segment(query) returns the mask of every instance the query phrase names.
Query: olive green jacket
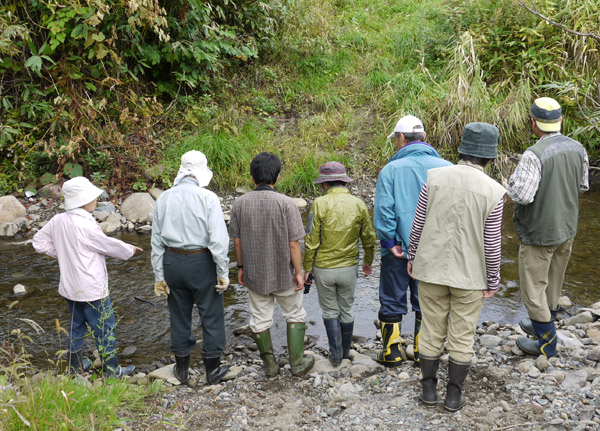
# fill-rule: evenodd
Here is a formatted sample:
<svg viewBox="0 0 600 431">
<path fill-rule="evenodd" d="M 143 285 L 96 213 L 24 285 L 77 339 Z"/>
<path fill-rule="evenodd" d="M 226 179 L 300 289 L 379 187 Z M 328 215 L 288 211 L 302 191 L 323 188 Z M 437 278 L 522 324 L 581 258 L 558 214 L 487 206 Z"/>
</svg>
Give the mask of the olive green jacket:
<svg viewBox="0 0 600 431">
<path fill-rule="evenodd" d="M 312 204 L 309 222 L 309 232 L 305 239 L 305 250 L 303 265 L 305 271 L 311 271 L 314 265 L 320 268 L 336 268 L 356 265 L 359 252 L 358 247 L 358 240 L 361 239 L 364 252 L 363 263 L 370 266 L 373 261 L 376 236 L 366 205 L 363 201 L 351 195 L 346 187 L 334 187 L 327 190 L 326 194 L 316 199 Z"/>
</svg>

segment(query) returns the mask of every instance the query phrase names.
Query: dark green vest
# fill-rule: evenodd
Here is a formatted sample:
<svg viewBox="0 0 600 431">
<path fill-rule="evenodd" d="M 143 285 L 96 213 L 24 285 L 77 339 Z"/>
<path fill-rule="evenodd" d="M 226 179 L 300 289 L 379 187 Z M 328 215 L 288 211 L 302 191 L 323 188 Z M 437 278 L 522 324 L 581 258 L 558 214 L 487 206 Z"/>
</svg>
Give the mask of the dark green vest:
<svg viewBox="0 0 600 431">
<path fill-rule="evenodd" d="M 579 205 L 578 201 L 580 184 L 584 173 L 583 168 L 586 151 L 580 143 L 559 133 L 555 135 L 540 139 L 537 143 L 528 149 L 536 155 L 541 163 L 541 178 L 538 189 L 533 202 L 527 205 L 515 204 L 514 221 L 516 231 L 522 243 L 532 245 L 547 246 L 560 244 L 567 240 L 575 237 L 577 229 Z"/>
</svg>

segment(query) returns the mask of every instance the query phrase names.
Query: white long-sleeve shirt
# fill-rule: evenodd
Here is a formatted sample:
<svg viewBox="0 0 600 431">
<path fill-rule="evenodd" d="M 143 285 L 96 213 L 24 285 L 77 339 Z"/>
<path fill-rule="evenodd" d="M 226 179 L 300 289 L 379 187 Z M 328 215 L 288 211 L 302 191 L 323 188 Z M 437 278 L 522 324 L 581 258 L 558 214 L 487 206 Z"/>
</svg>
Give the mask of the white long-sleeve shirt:
<svg viewBox="0 0 600 431">
<path fill-rule="evenodd" d="M 184 177 L 179 184 L 161 194 L 157 201 L 153 216 L 152 237 L 151 241 L 152 247 L 151 259 L 156 281 L 164 281 L 163 256 L 167 247 L 179 249 L 194 249 L 209 248 L 217 268 L 217 277 L 228 278 L 229 266 L 228 252 L 229 248 L 229 237 L 225 223 L 219 199 L 216 194 L 204 188 L 198 186 L 197 180 L 192 177 Z"/>
<path fill-rule="evenodd" d="M 106 236 L 91 214 L 80 207 L 55 216 L 33 237 L 32 245 L 36 251 L 58 259 L 60 271 L 59 294 L 68 299 L 81 302 L 95 301 L 108 296 L 108 276 L 106 267 L 105 256 L 126 260 L 132 257 L 135 252 L 135 247 L 117 239 Z"/>
</svg>

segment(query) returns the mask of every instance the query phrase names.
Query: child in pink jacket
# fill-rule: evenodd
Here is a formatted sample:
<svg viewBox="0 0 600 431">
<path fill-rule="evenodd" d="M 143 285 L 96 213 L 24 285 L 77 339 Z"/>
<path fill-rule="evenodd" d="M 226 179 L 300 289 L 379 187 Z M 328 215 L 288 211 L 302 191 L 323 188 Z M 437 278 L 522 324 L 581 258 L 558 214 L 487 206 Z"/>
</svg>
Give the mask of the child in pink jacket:
<svg viewBox="0 0 600 431">
<path fill-rule="evenodd" d="M 105 256 L 126 260 L 142 249 L 113 238 L 106 236 L 91 214 L 96 209 L 98 198 L 103 192 L 84 177 L 76 177 L 64 183 L 62 190 L 66 212 L 53 217 L 33 238 L 33 246 L 38 253 L 44 253 L 58 260 L 60 272 L 59 294 L 66 299 L 71 313 L 69 333 L 69 369 L 72 374 L 91 368 L 91 361 L 82 357 L 83 339 L 87 331 L 86 324 L 90 326 L 93 332 L 98 350 L 103 363 L 105 377 L 120 377 L 128 375 L 135 369 L 134 365 L 119 367 L 116 350 L 115 331 L 116 323 L 108 292 L 108 278 L 105 260 Z"/>
</svg>

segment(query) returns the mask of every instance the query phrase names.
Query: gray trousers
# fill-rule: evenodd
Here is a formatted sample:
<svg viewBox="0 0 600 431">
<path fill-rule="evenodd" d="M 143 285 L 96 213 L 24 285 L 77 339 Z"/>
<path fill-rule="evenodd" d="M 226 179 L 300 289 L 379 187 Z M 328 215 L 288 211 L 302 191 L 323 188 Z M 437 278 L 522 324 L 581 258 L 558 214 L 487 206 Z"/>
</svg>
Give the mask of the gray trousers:
<svg viewBox="0 0 600 431">
<path fill-rule="evenodd" d="M 206 356 L 213 357 L 221 354 L 225 346 L 224 305 L 223 295 L 219 295 L 214 288 L 217 282 L 216 269 L 211 253 L 188 255 L 178 254 L 166 251 L 163 257 L 163 264 L 165 280 L 170 290 L 168 301 L 170 316 L 171 338 L 171 351 L 178 356 L 189 356 L 197 343 L 192 330 L 192 314 L 194 302 L 197 306 L 202 323 L 203 341 L 203 352 Z"/>
<path fill-rule="evenodd" d="M 352 266 L 328 269 L 326 268 L 313 267 L 313 271 L 318 291 L 318 298 L 322 313 L 324 319 L 339 319 L 341 323 L 350 323 L 354 321 L 353 303 L 358 274 L 358 264 Z"/>
</svg>

